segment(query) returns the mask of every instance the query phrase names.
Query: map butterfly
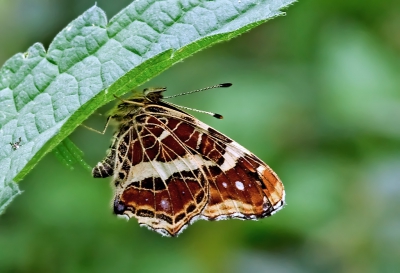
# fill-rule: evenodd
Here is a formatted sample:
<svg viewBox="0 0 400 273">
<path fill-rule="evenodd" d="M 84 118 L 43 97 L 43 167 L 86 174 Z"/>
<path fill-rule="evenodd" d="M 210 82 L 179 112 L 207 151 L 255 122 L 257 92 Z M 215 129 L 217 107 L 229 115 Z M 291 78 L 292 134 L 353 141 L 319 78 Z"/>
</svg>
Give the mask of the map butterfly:
<svg viewBox="0 0 400 273">
<path fill-rule="evenodd" d="M 93 168 L 92 174 L 96 179 L 112 176 L 115 189 L 115 196 L 113 204 L 115 214 L 138 220 L 139 224 L 166 236 L 177 236 L 190 224 L 199 219 L 218 220 L 233 218 L 254 220 L 272 215 L 283 207 L 285 194 L 282 182 L 267 164 L 236 142 L 180 109 L 185 107 L 176 106 L 162 100 L 166 88 L 143 89 L 143 96 L 127 99 L 122 99 L 114 113 L 109 118 L 105 127 L 111 119 L 117 121 L 119 126 L 106 157 Z M 218 87 L 228 87 L 232 84 L 226 83 L 194 91 L 195 92 Z M 214 117 L 223 117 L 214 113 Z"/>
</svg>

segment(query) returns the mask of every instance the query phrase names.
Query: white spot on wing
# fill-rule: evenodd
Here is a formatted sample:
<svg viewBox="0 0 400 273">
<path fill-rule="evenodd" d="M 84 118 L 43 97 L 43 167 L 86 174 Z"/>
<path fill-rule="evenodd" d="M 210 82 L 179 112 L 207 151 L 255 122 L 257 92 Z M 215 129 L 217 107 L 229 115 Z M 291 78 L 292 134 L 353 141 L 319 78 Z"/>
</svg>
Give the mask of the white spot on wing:
<svg viewBox="0 0 400 273">
<path fill-rule="evenodd" d="M 146 162 L 142 162 L 136 165 L 131 167 L 129 174 L 124 184 L 129 183 L 140 181 L 146 178 L 153 177 L 159 177 L 164 181 L 168 179 L 173 173 L 194 170 L 196 170 L 203 166 L 213 166 L 216 164 L 214 162 L 205 160 L 199 155 L 188 155 L 184 157 L 179 158 L 169 162 L 160 162 L 156 161 Z"/>
<path fill-rule="evenodd" d="M 164 199 L 162 199 L 160 203 L 160 207 L 161 206 L 163 210 L 169 210 L 170 205 L 169 201 L 168 201 Z"/>
<path fill-rule="evenodd" d="M 169 131 L 165 130 L 164 130 L 160 136 L 158 137 L 158 141 L 161 141 L 170 135 L 171 135 Z"/>
<path fill-rule="evenodd" d="M 236 188 L 242 191 L 244 190 L 244 184 L 240 181 L 236 181 L 235 184 Z"/>
<path fill-rule="evenodd" d="M 227 188 L 227 183 L 226 182 L 222 182 L 222 186 L 225 188 Z"/>
<path fill-rule="evenodd" d="M 260 165 L 257 169 L 258 173 L 262 173 L 261 174 L 267 169 L 262 165 Z"/>
<path fill-rule="evenodd" d="M 202 139 L 203 133 L 200 133 L 197 140 L 196 147 L 197 151 L 200 147 L 200 146 Z"/>
<path fill-rule="evenodd" d="M 225 160 L 223 164 L 220 166 L 221 170 L 225 172 L 235 167 L 238 159 L 243 155 L 239 153 L 238 152 L 236 149 L 234 149 L 228 145 L 226 147 L 226 150 L 223 156 L 224 156 Z"/>
</svg>

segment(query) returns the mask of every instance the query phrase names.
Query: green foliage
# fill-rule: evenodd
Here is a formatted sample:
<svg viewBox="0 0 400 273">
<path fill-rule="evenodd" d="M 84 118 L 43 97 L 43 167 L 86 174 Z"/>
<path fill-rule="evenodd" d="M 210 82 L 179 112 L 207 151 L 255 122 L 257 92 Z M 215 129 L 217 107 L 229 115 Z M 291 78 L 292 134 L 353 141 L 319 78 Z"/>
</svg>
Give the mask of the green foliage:
<svg viewBox="0 0 400 273">
<path fill-rule="evenodd" d="M 226 41 L 245 32 L 266 21 L 284 13 L 280 10 L 295 1 L 292 0 L 236 1 L 219 0 L 214 1 L 147 1 L 133 2 L 108 22 L 105 13 L 97 6 L 92 7 L 71 23 L 57 35 L 46 51 L 40 43 L 35 44 L 24 54 L 18 54 L 9 59 L 0 70 L 0 127 L 0 151 L 0 180 L 3 186 L 0 190 L 0 196 L 7 196 L 0 203 L 6 204 L 19 192 L 17 187 L 12 181 L 20 181 L 45 154 L 52 150 L 99 107 L 114 99 L 113 95 L 121 95 L 142 84 L 171 66 L 196 52 L 219 42 Z M 13 150 L 9 143 L 22 137 L 21 147 L 17 150 Z"/>
<path fill-rule="evenodd" d="M 91 171 L 91 167 L 84 161 L 83 156 L 83 152 L 68 138 L 66 138 L 52 151 L 59 160 L 64 163 L 65 166 L 72 170 L 74 169 L 74 165 L 79 164 L 84 168 Z"/>
</svg>

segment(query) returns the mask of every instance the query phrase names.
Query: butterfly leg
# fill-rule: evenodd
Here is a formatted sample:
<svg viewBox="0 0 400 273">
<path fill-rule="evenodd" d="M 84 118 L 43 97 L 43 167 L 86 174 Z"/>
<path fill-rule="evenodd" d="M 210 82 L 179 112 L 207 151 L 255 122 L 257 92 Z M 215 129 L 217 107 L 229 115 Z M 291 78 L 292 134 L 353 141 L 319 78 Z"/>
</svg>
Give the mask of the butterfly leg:
<svg viewBox="0 0 400 273">
<path fill-rule="evenodd" d="M 104 127 L 103 131 L 100 131 L 93 128 L 87 126 L 83 124 L 80 125 L 91 131 L 104 135 L 108 127 L 110 121 L 113 116 L 108 116 L 107 119 L 106 123 Z"/>
</svg>

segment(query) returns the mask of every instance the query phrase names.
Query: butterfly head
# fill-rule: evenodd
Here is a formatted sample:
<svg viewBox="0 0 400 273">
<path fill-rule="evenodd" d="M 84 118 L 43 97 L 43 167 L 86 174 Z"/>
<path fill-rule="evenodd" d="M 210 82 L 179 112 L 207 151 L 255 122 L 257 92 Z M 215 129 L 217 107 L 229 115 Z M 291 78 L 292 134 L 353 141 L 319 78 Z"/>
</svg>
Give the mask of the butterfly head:
<svg viewBox="0 0 400 273">
<path fill-rule="evenodd" d="M 160 101 L 163 97 L 162 93 L 167 90 L 165 87 L 160 87 L 156 88 L 147 88 L 143 90 L 143 96 L 135 96 L 131 98 L 125 99 L 120 98 L 116 96 L 115 97 L 121 101 L 111 112 L 111 116 L 118 121 L 124 120 L 127 116 L 129 120 L 132 115 L 136 113 L 139 109 L 147 104 L 156 103 Z"/>
</svg>

